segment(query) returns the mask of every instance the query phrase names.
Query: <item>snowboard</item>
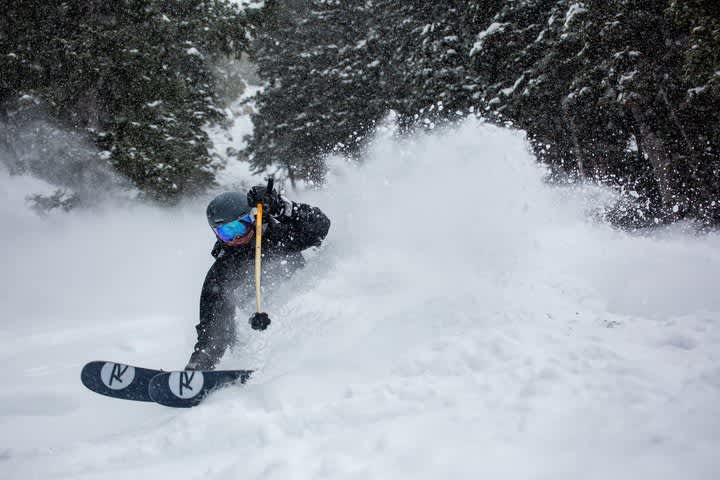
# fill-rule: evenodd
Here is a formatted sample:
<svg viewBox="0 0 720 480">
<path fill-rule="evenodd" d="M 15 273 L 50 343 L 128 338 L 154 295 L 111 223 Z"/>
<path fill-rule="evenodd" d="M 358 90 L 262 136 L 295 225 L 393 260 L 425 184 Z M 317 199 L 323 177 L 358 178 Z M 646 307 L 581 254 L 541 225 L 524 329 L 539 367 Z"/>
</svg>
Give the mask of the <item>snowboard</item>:
<svg viewBox="0 0 720 480">
<path fill-rule="evenodd" d="M 161 373 L 161 370 L 149 369 L 119 363 L 103 361 L 93 361 L 86 364 L 81 371 L 81 382 L 89 389 L 99 394 L 115 398 L 138 401 L 152 402 L 147 389 L 152 378 Z"/>
<path fill-rule="evenodd" d="M 191 370 L 163 372 L 154 376 L 150 381 L 148 388 L 148 394 L 153 401 L 164 406 L 179 408 L 188 408 L 198 405 L 211 392 L 221 387 L 237 383 L 244 384 L 251 375 L 252 370 L 191 371 L 189 371 Z"/>
</svg>

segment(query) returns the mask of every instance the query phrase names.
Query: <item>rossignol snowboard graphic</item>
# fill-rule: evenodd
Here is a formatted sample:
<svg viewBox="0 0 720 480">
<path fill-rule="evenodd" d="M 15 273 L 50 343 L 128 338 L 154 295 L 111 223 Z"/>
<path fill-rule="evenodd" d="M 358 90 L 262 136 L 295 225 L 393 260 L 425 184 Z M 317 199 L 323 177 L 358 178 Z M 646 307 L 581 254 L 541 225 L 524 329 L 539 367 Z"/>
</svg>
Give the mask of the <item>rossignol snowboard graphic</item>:
<svg viewBox="0 0 720 480">
<path fill-rule="evenodd" d="M 99 394 L 118 399 L 151 402 L 170 407 L 185 408 L 196 406 L 211 392 L 224 386 L 237 383 L 245 384 L 253 370 L 189 371 L 165 371 L 138 367 L 121 363 L 104 361 L 93 361 L 86 364 L 81 371 L 81 382 L 89 389 Z"/>
<path fill-rule="evenodd" d="M 160 373 L 151 379 L 148 389 L 149 397 L 157 403 L 168 407 L 185 408 L 196 406 L 211 392 L 224 386 L 237 383 L 244 384 L 252 374 L 251 370 L 194 371 L 186 370 Z"/>
<path fill-rule="evenodd" d="M 93 361 L 86 364 L 81 371 L 81 382 L 89 389 L 102 395 L 120 399 L 151 402 L 152 400 L 148 393 L 148 386 L 152 378 L 162 372 L 161 370 L 149 369 L 119 363 L 103 361 Z"/>
</svg>

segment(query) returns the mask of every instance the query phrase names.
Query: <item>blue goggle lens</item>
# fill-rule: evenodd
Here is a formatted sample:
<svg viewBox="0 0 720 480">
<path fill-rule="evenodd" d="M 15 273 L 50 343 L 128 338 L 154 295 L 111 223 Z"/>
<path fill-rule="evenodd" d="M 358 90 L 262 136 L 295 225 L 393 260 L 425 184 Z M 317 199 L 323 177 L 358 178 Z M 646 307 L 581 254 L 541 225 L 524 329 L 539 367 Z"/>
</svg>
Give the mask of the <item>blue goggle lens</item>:
<svg viewBox="0 0 720 480">
<path fill-rule="evenodd" d="M 237 220 L 235 220 L 214 228 L 213 229 L 217 236 L 224 242 L 230 242 L 238 237 L 242 237 L 248 234 L 253 229 L 254 218 L 249 213 Z"/>
</svg>

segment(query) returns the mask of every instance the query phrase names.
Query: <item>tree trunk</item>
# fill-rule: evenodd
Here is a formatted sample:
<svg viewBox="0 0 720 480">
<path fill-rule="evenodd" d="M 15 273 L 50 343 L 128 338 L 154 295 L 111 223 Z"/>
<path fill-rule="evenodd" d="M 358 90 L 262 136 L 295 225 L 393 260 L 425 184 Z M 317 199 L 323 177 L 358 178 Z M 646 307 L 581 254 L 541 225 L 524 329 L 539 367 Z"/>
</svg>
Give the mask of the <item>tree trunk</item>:
<svg viewBox="0 0 720 480">
<path fill-rule="evenodd" d="M 78 113 L 78 120 L 76 127 L 86 128 L 98 132 L 101 128 L 101 118 L 100 93 L 104 80 L 101 76 L 82 94 L 76 105 L 76 110 Z"/>
<path fill-rule="evenodd" d="M 292 166 L 288 164 L 287 167 L 288 173 L 288 177 L 291 183 L 291 187 L 295 192 L 296 190 L 296 180 L 293 168 Z"/>
<path fill-rule="evenodd" d="M 671 159 L 668 155 L 662 139 L 657 136 L 650 125 L 643 110 L 636 99 L 626 101 L 626 105 L 629 109 L 635 122 L 638 135 L 638 140 L 643 146 L 643 150 L 653 169 L 655 179 L 659 189 L 661 200 L 661 211 L 665 220 L 672 221 L 677 220 L 679 212 L 683 210 L 680 200 L 673 194 L 672 179 L 673 171 Z"/>
<path fill-rule="evenodd" d="M 678 131 L 680 132 L 682 137 L 685 142 L 687 150 L 692 154 L 694 153 L 693 143 L 690 139 L 682 123 L 679 119 L 675 111 L 675 109 L 669 100 L 665 90 L 661 86 L 659 89 L 659 95 L 663 100 L 668 111 L 670 117 Z"/>
<path fill-rule="evenodd" d="M 573 116 L 564 107 L 564 115 L 569 127 L 570 132 L 574 149 L 578 171 L 580 178 L 585 178 L 586 174 L 586 163 L 583 156 L 583 153 L 579 139 L 577 134 L 578 130 Z"/>
</svg>

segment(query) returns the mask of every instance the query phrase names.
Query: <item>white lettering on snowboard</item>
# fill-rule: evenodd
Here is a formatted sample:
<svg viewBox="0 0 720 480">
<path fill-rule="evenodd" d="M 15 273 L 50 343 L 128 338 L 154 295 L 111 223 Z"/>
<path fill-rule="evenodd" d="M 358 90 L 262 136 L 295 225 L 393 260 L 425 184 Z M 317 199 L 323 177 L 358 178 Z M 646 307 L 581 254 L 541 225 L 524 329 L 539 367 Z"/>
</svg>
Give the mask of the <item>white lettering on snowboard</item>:
<svg viewBox="0 0 720 480">
<path fill-rule="evenodd" d="M 135 368 L 127 365 L 112 363 L 108 362 L 103 365 L 100 373 L 103 384 L 107 387 L 113 390 L 120 390 L 129 386 L 133 381 L 135 377 Z"/>
<path fill-rule="evenodd" d="M 199 371 L 181 371 L 177 372 L 172 372 L 169 376 L 168 384 L 171 391 L 175 396 L 184 399 L 193 398 L 201 392 L 204 382 L 203 373 Z"/>
</svg>

